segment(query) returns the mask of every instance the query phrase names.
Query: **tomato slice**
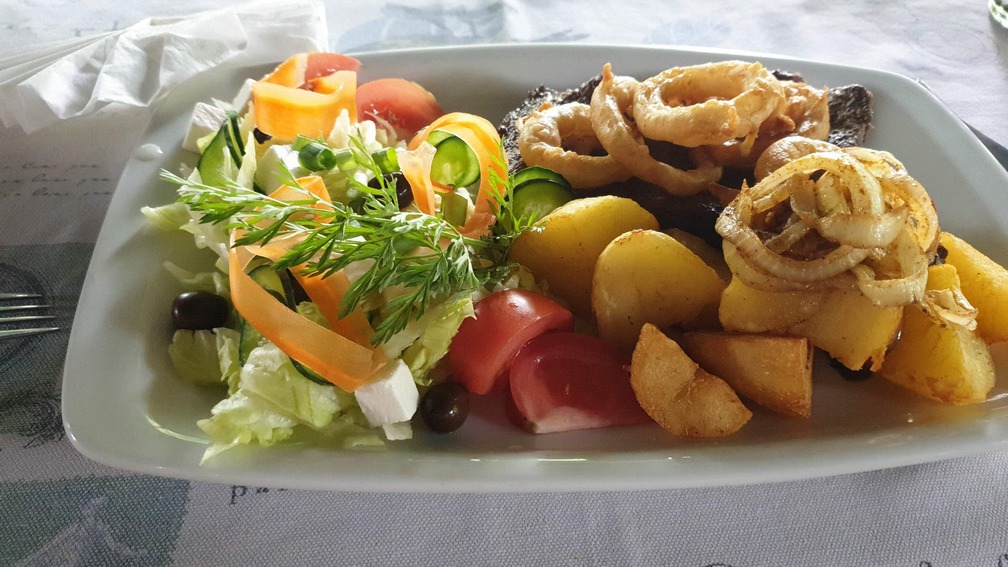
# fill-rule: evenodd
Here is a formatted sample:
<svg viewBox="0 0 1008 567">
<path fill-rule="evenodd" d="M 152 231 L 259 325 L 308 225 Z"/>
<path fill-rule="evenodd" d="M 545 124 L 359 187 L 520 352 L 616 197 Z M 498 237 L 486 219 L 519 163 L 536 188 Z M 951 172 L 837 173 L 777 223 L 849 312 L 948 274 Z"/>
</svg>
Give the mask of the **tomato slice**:
<svg viewBox="0 0 1008 567">
<path fill-rule="evenodd" d="M 630 384 L 629 367 L 630 359 L 597 337 L 570 332 L 559 332 L 540 335 L 528 341 L 517 353 L 510 370 L 510 393 L 508 416 L 517 425 L 533 433 L 546 433 L 643 423 L 651 420 L 640 406 Z"/>
<path fill-rule="evenodd" d="M 521 347 L 532 338 L 549 331 L 568 331 L 573 329 L 573 316 L 571 312 L 542 294 L 518 289 L 512 289 L 495 293 L 477 302 L 474 306 L 475 317 L 464 320 L 452 341 L 447 357 L 452 379 L 463 384 L 474 395 L 504 390 L 512 361 Z"/>
<path fill-rule="evenodd" d="M 308 83 L 314 79 L 324 77 L 338 71 L 351 71 L 358 72 L 361 66 L 360 61 L 352 57 L 336 53 L 320 52 L 315 52 L 307 54 L 307 64 L 304 74 L 304 82 Z"/>
<path fill-rule="evenodd" d="M 367 82 L 358 86 L 356 94 L 359 120 L 371 119 L 381 125 L 386 123 L 394 129 L 399 139 L 410 139 L 420 130 L 445 113 L 432 94 L 419 84 L 402 78 L 385 78 Z"/>
</svg>

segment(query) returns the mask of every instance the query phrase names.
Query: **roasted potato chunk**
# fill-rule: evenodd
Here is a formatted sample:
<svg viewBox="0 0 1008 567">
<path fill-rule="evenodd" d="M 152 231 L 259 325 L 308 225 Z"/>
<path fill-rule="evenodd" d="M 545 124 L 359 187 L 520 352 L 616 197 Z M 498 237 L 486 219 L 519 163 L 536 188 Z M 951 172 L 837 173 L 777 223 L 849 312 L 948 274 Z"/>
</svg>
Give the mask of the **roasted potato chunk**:
<svg viewBox="0 0 1008 567">
<path fill-rule="evenodd" d="M 634 229 L 658 229 L 658 223 L 654 216 L 631 199 L 613 196 L 601 196 L 573 200 L 554 210 L 539 221 L 540 230 L 523 233 L 512 245 L 509 258 L 529 269 L 540 283 L 545 282 L 548 292 L 567 302 L 576 314 L 586 317 L 591 317 L 591 294 L 592 278 L 598 256 L 615 237 Z"/>
<path fill-rule="evenodd" d="M 592 305 L 601 337 L 628 352 L 632 350 L 645 323 L 651 323 L 659 326 L 688 325 L 705 312 L 715 313 L 724 283 L 704 261 L 674 238 L 664 233 L 651 230 L 634 230 L 616 237 L 600 254 L 596 263 L 592 286 Z"/>
<path fill-rule="evenodd" d="M 902 316 L 903 307 L 877 307 L 856 288 L 819 291 L 772 292 L 755 289 L 734 278 L 722 295 L 719 313 L 724 330 L 806 337 L 816 346 L 850 369 L 859 370 L 867 364 L 875 371 L 881 366 L 886 350 L 896 337 Z"/>
<path fill-rule="evenodd" d="M 806 338 L 780 336 L 699 331 L 685 333 L 679 341 L 684 351 L 705 370 L 720 377 L 741 395 L 766 408 L 785 415 L 804 418 L 810 417 L 812 405 L 812 383 L 813 349 Z"/>
<path fill-rule="evenodd" d="M 928 314 L 918 305 L 906 309 L 900 332 L 900 338 L 887 354 L 879 373 L 887 379 L 924 397 L 947 403 L 966 404 L 984 401 L 995 382 L 995 370 L 990 351 L 986 343 L 966 327 L 949 323 Z M 929 268 L 927 290 L 956 289 L 960 284 L 954 265 L 944 264 Z"/>
<path fill-rule="evenodd" d="M 956 267 L 962 291 L 972 305 L 978 309 L 976 334 L 989 343 L 1008 340 L 1008 271 L 965 241 L 945 231 L 941 236 L 941 243 L 948 251 L 946 262 Z"/>
<path fill-rule="evenodd" d="M 677 436 L 696 438 L 724 437 L 738 431 L 753 416 L 725 381 L 703 370 L 676 343 L 653 325 L 647 323 L 642 329 L 631 363 L 631 384 L 638 401 L 646 413 L 666 430 Z"/>
</svg>

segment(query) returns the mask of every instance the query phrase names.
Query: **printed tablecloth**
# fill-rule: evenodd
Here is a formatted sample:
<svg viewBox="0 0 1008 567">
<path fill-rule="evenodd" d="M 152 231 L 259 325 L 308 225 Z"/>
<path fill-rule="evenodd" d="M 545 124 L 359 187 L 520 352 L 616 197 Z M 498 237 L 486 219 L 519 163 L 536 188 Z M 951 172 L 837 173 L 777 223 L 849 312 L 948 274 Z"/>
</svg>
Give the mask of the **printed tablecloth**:
<svg viewBox="0 0 1008 567">
<path fill-rule="evenodd" d="M 1008 454 L 1003 452 L 874 472 L 754 486 L 635 492 L 496 494 L 408 494 L 311 492 L 252 486 L 208 484 L 128 473 L 93 463 L 76 452 L 64 435 L 60 413 L 60 388 L 69 329 L 105 207 L 148 117 L 145 109 L 115 108 L 26 134 L 14 127 L 3 130 L 0 145 L 0 290 L 38 291 L 49 299 L 62 332 L 0 344 L 0 565 L 22 565 L 698 565 L 742 567 L 760 565 L 1008 565 Z M 422 0 L 417 2 L 325 3 L 330 49 L 358 53 L 406 47 L 486 43 L 543 42 L 680 45 L 759 52 L 883 69 L 923 80 L 959 116 L 997 142 L 1008 143 L 1005 94 L 1008 90 L 1008 32 L 989 19 L 983 1 L 853 2 L 828 3 L 794 0 L 775 2 L 580 2 L 499 0 L 475 2 Z M 191 0 L 130 2 L 41 0 L 0 4 L 0 63 L 27 49 L 122 30 L 150 16 L 184 16 L 206 8 Z"/>
</svg>

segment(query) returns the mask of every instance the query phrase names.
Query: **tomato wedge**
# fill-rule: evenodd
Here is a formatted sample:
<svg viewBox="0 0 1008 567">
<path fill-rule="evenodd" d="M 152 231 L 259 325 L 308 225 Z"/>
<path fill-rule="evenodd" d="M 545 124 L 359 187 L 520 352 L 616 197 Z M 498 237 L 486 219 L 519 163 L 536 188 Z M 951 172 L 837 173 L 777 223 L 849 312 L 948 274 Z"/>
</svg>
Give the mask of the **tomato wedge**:
<svg viewBox="0 0 1008 567">
<path fill-rule="evenodd" d="M 385 78 L 366 82 L 358 86 L 356 93 L 358 117 L 362 120 L 373 120 L 380 125 L 387 124 L 391 126 L 399 139 L 408 140 L 421 129 L 445 113 L 431 93 L 415 82 L 400 78 Z"/>
<path fill-rule="evenodd" d="M 517 353 L 509 372 L 510 396 L 507 415 L 516 425 L 533 433 L 548 433 L 650 422 L 649 416 L 642 410 L 631 387 L 628 368 L 630 363 L 629 357 L 620 353 L 598 337 L 569 332 L 541 334 L 528 341 Z"/>
<path fill-rule="evenodd" d="M 359 72 L 361 65 L 360 61 L 352 57 L 337 53 L 320 52 L 307 53 L 307 58 L 306 67 L 303 74 L 304 83 L 307 83 L 314 79 L 327 76 L 338 71 L 348 71 Z"/>
<path fill-rule="evenodd" d="M 512 361 L 521 347 L 532 338 L 548 331 L 573 330 L 573 316 L 571 312 L 542 294 L 518 289 L 512 289 L 495 293 L 477 302 L 474 306 L 475 317 L 464 320 L 452 341 L 448 354 L 448 363 L 453 380 L 462 383 L 472 394 L 486 394 L 490 392 L 504 390 Z"/>
</svg>

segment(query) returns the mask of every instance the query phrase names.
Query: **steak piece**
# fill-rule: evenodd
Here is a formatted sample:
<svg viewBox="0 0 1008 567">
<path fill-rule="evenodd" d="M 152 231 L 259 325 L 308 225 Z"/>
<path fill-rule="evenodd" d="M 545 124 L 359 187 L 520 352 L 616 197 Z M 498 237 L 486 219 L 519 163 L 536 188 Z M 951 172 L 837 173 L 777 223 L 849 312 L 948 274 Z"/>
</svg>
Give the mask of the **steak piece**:
<svg viewBox="0 0 1008 567">
<path fill-rule="evenodd" d="M 870 130 L 873 117 L 871 105 L 873 96 L 871 92 L 863 86 L 855 84 L 828 89 L 828 102 L 831 128 L 827 141 L 839 146 L 846 147 L 863 145 Z M 542 85 L 530 91 L 520 106 L 506 114 L 498 128 L 509 163 L 509 172 L 513 173 L 525 167 L 518 146 L 518 130 L 516 124 L 519 119 L 538 109 L 544 103 L 549 102 L 556 105 L 572 102 L 590 103 L 591 95 L 601 79 L 600 75 L 594 77 L 577 87 L 565 90 L 557 90 Z M 779 80 L 803 81 L 801 74 L 775 69 L 773 73 Z"/>
<path fill-rule="evenodd" d="M 632 198 L 657 217 L 662 229 L 679 228 L 703 238 L 712 245 L 719 247 L 720 237 L 714 229 L 714 223 L 725 205 L 719 199 L 706 192 L 686 197 L 673 196 L 662 188 L 632 177 L 626 182 L 578 192 L 582 196 L 609 194 Z M 843 147 L 862 145 L 871 127 L 872 115 L 872 93 L 860 84 L 827 89 L 831 131 L 827 140 Z M 506 114 L 498 129 L 509 164 L 509 174 L 526 167 L 518 147 L 517 121 L 547 102 L 558 105 L 573 102 L 589 103 L 594 90 L 601 80 L 601 76 L 596 76 L 577 87 L 560 91 L 544 86 L 533 89 L 519 107 Z M 665 143 L 648 143 L 653 157 L 686 169 L 692 165 L 683 162 L 684 157 L 678 146 L 670 150 Z M 726 169 L 721 184 L 737 188 L 745 181 L 752 183 L 752 171 Z M 773 74 L 780 80 L 803 81 L 801 74 L 774 69 Z"/>
<path fill-rule="evenodd" d="M 521 118 L 540 108 L 542 104 L 547 102 L 558 105 L 574 102 L 588 104 L 596 87 L 601 81 L 601 74 L 574 88 L 560 91 L 542 85 L 530 91 L 525 99 L 519 107 L 507 113 L 498 128 L 498 132 L 502 139 L 503 147 L 509 163 L 509 173 L 513 173 L 525 167 L 518 145 L 518 136 L 517 121 Z"/>
<path fill-rule="evenodd" d="M 831 129 L 827 141 L 842 147 L 862 146 L 871 127 L 873 116 L 871 106 L 873 95 L 868 89 L 859 84 L 828 89 L 828 103 Z"/>
</svg>

